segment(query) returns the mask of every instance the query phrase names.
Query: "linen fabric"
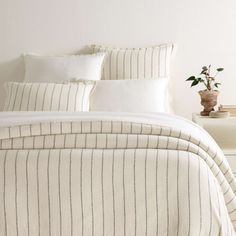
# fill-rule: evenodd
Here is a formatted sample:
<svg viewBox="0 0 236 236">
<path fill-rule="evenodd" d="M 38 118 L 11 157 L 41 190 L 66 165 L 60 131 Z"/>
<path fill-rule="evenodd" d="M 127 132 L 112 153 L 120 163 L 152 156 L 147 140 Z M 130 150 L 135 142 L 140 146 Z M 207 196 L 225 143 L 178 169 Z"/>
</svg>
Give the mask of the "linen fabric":
<svg viewBox="0 0 236 236">
<path fill-rule="evenodd" d="M 173 52 L 174 48 L 173 44 L 169 43 L 151 47 L 139 48 L 121 48 L 109 47 L 98 45 L 93 45 L 89 46 L 94 53 L 101 52 L 105 52 L 106 56 L 104 61 L 104 65 L 102 79 L 108 80 L 133 79 L 152 79 L 164 77 L 170 77 L 170 73 L 171 59 Z"/>
<path fill-rule="evenodd" d="M 160 78 L 162 79 L 143 80 L 145 79 L 129 80 L 101 80 L 96 82 L 96 86 L 92 95 L 91 94 L 90 107 L 90 111 L 103 111 L 126 112 L 169 112 L 170 108 L 167 95 L 168 93 L 168 82 L 166 78 Z"/>
<path fill-rule="evenodd" d="M 56 113 L 34 112 L 24 113 L 10 112 L 0 114 L 1 121 L 0 140 L 0 234 L 9 236 L 22 235 L 109 235 L 158 235 L 162 236 L 173 235 L 228 235 L 235 235 L 236 201 L 235 193 L 236 189 L 236 182 L 228 163 L 222 152 L 214 141 L 206 132 L 190 122 L 179 117 L 160 114 L 100 113 L 78 113 L 62 112 Z"/>
<path fill-rule="evenodd" d="M 24 82 L 40 82 L 61 83 L 72 79 L 97 80 L 101 80 L 101 76 L 103 61 L 106 53 L 96 53 L 98 54 L 79 55 L 57 56 L 44 56 L 32 55 L 28 54 L 24 56 L 25 68 L 25 75 Z"/>
<path fill-rule="evenodd" d="M 4 111 L 89 111 L 89 101 L 90 95 L 94 87 L 94 82 L 90 81 L 80 81 L 80 82 L 64 84 L 48 83 L 23 83 L 9 82 L 5 84 L 7 94 L 4 109 Z"/>
</svg>

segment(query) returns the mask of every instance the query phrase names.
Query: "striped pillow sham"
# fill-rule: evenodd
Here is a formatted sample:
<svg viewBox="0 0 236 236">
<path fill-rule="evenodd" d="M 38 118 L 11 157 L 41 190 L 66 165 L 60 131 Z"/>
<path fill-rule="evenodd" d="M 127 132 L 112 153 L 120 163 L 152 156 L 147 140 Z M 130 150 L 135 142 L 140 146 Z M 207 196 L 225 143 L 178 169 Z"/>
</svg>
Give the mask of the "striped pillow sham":
<svg viewBox="0 0 236 236">
<path fill-rule="evenodd" d="M 89 111 L 89 98 L 96 82 L 88 81 L 82 81 L 75 83 L 60 84 L 52 83 L 28 83 L 6 82 L 5 86 L 7 94 L 4 109 L 4 111 Z"/>
<path fill-rule="evenodd" d="M 96 45 L 90 46 L 94 53 L 101 52 L 106 52 L 106 57 L 104 61 L 104 65 L 102 79 L 108 80 L 133 79 L 153 79 L 165 77 L 169 77 L 170 73 L 171 56 L 173 52 L 174 46 L 173 44 L 165 44 L 157 46 L 144 48 L 115 48 Z"/>
</svg>

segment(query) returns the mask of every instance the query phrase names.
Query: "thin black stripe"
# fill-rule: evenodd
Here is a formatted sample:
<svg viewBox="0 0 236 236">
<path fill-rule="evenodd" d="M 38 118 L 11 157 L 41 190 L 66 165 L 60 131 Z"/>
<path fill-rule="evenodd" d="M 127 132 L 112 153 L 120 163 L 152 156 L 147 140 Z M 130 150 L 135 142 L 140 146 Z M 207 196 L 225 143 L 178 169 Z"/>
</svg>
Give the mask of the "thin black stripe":
<svg viewBox="0 0 236 236">
<path fill-rule="evenodd" d="M 229 192 L 229 191 L 231 188 L 229 186 L 228 189 L 222 194 L 225 195 Z"/>
<path fill-rule="evenodd" d="M 18 92 L 18 90 L 20 86 L 20 84 L 18 84 L 16 89 L 15 98 L 14 96 L 14 101 L 12 109 L 13 111 L 15 109 L 15 105 Z"/>
<path fill-rule="evenodd" d="M 156 171 L 156 187 L 155 191 L 156 195 L 156 215 L 157 221 L 156 221 L 157 223 L 156 236 L 158 236 L 158 228 L 159 222 L 158 211 L 159 213 L 158 208 L 158 170 L 159 164 L 158 166 L 159 162 L 158 164 L 159 156 L 159 150 L 156 150 L 157 154 L 156 155 L 156 169 L 155 167 Z"/>
<path fill-rule="evenodd" d="M 16 152 L 15 161 L 15 167 L 14 165 L 15 171 L 15 205 L 16 221 L 16 235 L 18 236 L 19 234 L 18 218 L 18 204 L 17 200 L 18 194 L 17 177 L 17 163 L 18 155 L 18 151 Z"/>
<path fill-rule="evenodd" d="M 123 79 L 127 78 L 125 76 L 125 66 L 126 52 L 127 52 L 126 48 L 124 53 L 123 60 Z"/>
<path fill-rule="evenodd" d="M 113 235 L 115 236 L 116 228 L 116 223 L 115 225 L 116 220 L 115 213 L 115 197 L 114 182 L 114 169 L 115 161 L 114 154 L 115 150 L 113 149 L 112 165 L 112 191 L 113 207 Z"/>
<path fill-rule="evenodd" d="M 147 61 L 146 56 L 147 52 L 147 48 L 145 49 L 144 58 L 144 78 L 146 78 L 146 65 Z"/>
<path fill-rule="evenodd" d="M 152 49 L 151 60 L 151 66 L 150 64 L 151 68 L 151 78 L 155 77 L 154 76 L 153 66 L 154 62 L 154 54 L 155 48 Z"/>
<path fill-rule="evenodd" d="M 167 76 L 167 51 L 168 47 L 167 44 L 164 48 L 165 56 L 165 61 L 164 59 L 165 63 L 165 71 L 164 76 Z"/>
<path fill-rule="evenodd" d="M 138 49 L 137 58 L 137 78 L 139 78 L 139 60 L 140 52 L 140 48 Z"/>
<path fill-rule="evenodd" d="M 200 208 L 199 206 L 200 216 L 200 224 L 199 235 L 201 235 L 202 225 L 202 211 L 201 196 L 201 173 L 200 162 L 200 158 L 198 155 L 198 181 L 199 187 L 198 185 L 199 189 L 198 188 L 199 196 L 199 202 Z"/>
<path fill-rule="evenodd" d="M 90 171 L 91 179 L 91 207 L 92 223 L 92 236 L 94 235 L 94 215 L 93 200 L 93 165 L 94 153 L 94 149 L 92 149 L 91 164 L 91 173 Z"/>
<path fill-rule="evenodd" d="M 160 55 L 161 49 L 159 46 L 158 51 L 158 77 L 161 77 L 161 65 L 160 64 L 161 60 Z"/>
<path fill-rule="evenodd" d="M 190 236 L 191 234 L 191 206 L 190 191 L 190 156 L 188 151 L 188 207 L 189 213 L 188 211 L 189 215 L 189 220 L 188 235 Z"/>
<path fill-rule="evenodd" d="M 103 80 L 104 79 L 106 79 L 105 72 L 105 67 L 107 67 L 107 65 L 105 62 L 104 65 L 102 69 Z M 103 48 L 100 46 L 99 48 L 98 46 L 98 51 L 100 51 L 100 52 L 104 50 L 105 51 L 107 52 L 109 48 L 107 47 L 108 48 Z M 107 53 L 106 56 L 105 60 L 107 60 Z"/>
<path fill-rule="evenodd" d="M 13 87 L 13 83 L 8 83 L 8 86 L 10 86 L 10 89 L 8 87 L 8 92 L 10 90 L 9 95 L 8 93 L 9 98 L 8 99 L 8 103 L 5 104 L 7 104 L 5 108 L 5 110 L 9 111 L 10 109 L 10 103 L 12 99 L 12 96 L 13 92 L 12 94 Z"/>
<path fill-rule="evenodd" d="M 41 84 L 39 82 L 39 85 L 38 85 L 35 99 L 34 111 L 36 111 L 37 103 L 38 99 L 38 95 Z"/>
<path fill-rule="evenodd" d="M 31 100 L 31 96 L 33 84 L 30 85 L 29 95 L 27 101 L 28 99 L 27 105 L 27 109 L 26 109 L 28 112 L 29 108 L 29 103 Z"/>
<path fill-rule="evenodd" d="M 58 192 L 59 208 L 59 226 L 60 236 L 62 235 L 62 216 L 61 201 L 61 176 L 60 172 L 61 164 L 61 148 L 59 152 L 58 168 Z"/>
<path fill-rule="evenodd" d="M 50 108 L 50 112 L 52 109 L 52 104 L 54 100 L 53 98 L 55 94 L 55 90 L 56 84 L 55 85 L 54 83 L 53 88 L 51 95 L 51 99 Z"/>
<path fill-rule="evenodd" d="M 5 230 L 5 234 L 6 236 L 8 235 L 7 230 L 7 223 L 6 208 L 6 162 L 8 151 L 5 151 L 4 162 L 3 177 L 3 198 L 4 210 L 4 214 Z"/>
<path fill-rule="evenodd" d="M 81 203 L 81 212 L 82 220 L 81 218 L 82 227 L 81 225 L 82 232 L 82 236 L 84 235 L 84 218 L 83 203 L 83 187 L 82 180 L 83 172 L 82 174 L 83 168 L 83 150 L 85 149 L 82 149 L 81 156 L 80 171 L 80 187 Z"/>
<path fill-rule="evenodd" d="M 134 181 L 133 179 L 134 183 L 133 181 L 134 187 L 133 185 L 134 189 L 134 213 L 135 219 L 134 217 L 135 223 L 135 236 L 136 236 L 137 230 L 137 214 L 136 203 L 137 205 L 136 200 L 136 150 L 138 149 L 135 149 L 134 152 L 134 156 L 133 171 L 133 175 Z"/>
<path fill-rule="evenodd" d="M 42 112 L 45 108 L 45 99 L 46 93 L 48 89 L 49 84 L 46 84 L 46 88 L 44 88 L 43 98 L 42 105 L 42 110 L 41 108 Z"/>
<path fill-rule="evenodd" d="M 73 235 L 73 212 L 72 197 L 72 148 L 70 151 L 69 167 L 69 188 L 70 200 L 69 198 L 70 202 L 70 209 L 71 225 L 71 236 Z"/>
<path fill-rule="evenodd" d="M 77 86 L 75 97 L 74 106 L 74 111 L 78 110 L 77 109 L 77 105 L 76 107 L 77 103 L 77 98 L 78 94 L 79 86 Z"/>
<path fill-rule="evenodd" d="M 126 205 L 125 190 L 125 149 L 123 152 L 123 194 L 124 210 L 124 236 L 126 236 Z"/>
<path fill-rule="evenodd" d="M 48 189 L 48 208 L 49 224 L 49 236 L 51 236 L 51 206 L 50 191 L 50 183 L 49 172 L 50 160 L 50 156 L 51 150 L 49 150 L 48 153 L 47 169 L 47 177 L 48 187 L 47 185 Z"/>
<path fill-rule="evenodd" d="M 118 65 L 119 61 L 118 62 L 119 57 L 119 51 L 120 53 L 119 49 L 117 52 L 116 59 L 116 79 L 118 79 L 118 73 L 119 69 L 118 71 L 119 66 L 118 68 L 119 63 Z"/>
<path fill-rule="evenodd" d="M 179 194 L 180 196 L 179 189 L 179 183 L 180 185 L 179 180 L 180 164 L 180 159 L 179 150 L 177 153 L 177 236 L 179 236 L 180 220 L 179 221 L 180 217 L 180 206 L 179 208 L 180 203 Z"/>
<path fill-rule="evenodd" d="M 63 135 L 64 141 L 63 148 L 66 148 L 66 136 L 67 138 L 66 134 Z"/>
<path fill-rule="evenodd" d="M 63 89 L 63 85 L 60 85 L 61 87 L 59 98 L 58 107 L 57 111 L 58 110 L 59 112 L 61 105 L 61 101 L 62 99 L 61 98 Z"/>
<path fill-rule="evenodd" d="M 38 226 L 39 230 L 38 228 L 39 236 L 40 236 L 41 231 L 40 230 L 40 225 L 41 227 L 40 222 L 40 199 L 39 195 L 40 197 L 39 192 L 39 156 L 40 152 L 39 150 L 37 157 L 37 164 L 36 168 L 37 176 L 37 189 L 38 205 Z"/>
<path fill-rule="evenodd" d="M 148 220 L 147 203 L 147 155 L 148 149 L 146 149 L 145 156 L 145 218 L 146 220 L 145 225 L 146 223 L 145 228 L 145 235 L 147 236 L 147 232 Z"/>
<path fill-rule="evenodd" d="M 109 62 L 109 79 L 114 79 L 112 78 L 111 77 L 111 73 L 112 65 L 111 61 L 112 63 L 112 57 L 113 49 L 112 51 L 111 49 L 110 53 L 109 57 L 110 55 Z"/>
<path fill-rule="evenodd" d="M 70 93 L 72 85 L 71 83 L 69 86 L 69 90 L 67 96 L 67 100 L 66 111 L 70 110 L 69 109 L 68 110 L 70 97 Z"/>
<path fill-rule="evenodd" d="M 207 177 L 208 181 L 208 191 L 209 199 L 210 213 L 210 227 L 209 236 L 211 235 L 212 227 L 212 216 L 213 218 L 212 211 L 212 205 L 211 194 L 210 181 L 209 172 L 207 169 L 207 173 L 208 179 Z"/>
<path fill-rule="evenodd" d="M 22 106 L 22 101 L 24 96 L 26 84 L 26 82 L 23 86 L 23 88 L 21 96 L 19 109 L 21 112 Z"/>
<path fill-rule="evenodd" d="M 225 235 L 228 235 L 229 231 L 229 219 L 226 215 L 226 219 L 227 227 L 226 225 L 227 230 L 227 234 Z M 231 220 L 232 222 L 234 221 L 232 220 Z"/>
<path fill-rule="evenodd" d="M 85 103 L 84 99 L 85 100 L 84 98 L 86 90 L 86 86 L 83 86 L 83 93 L 81 103 L 81 111 L 85 111 L 84 101 Z M 80 86 L 80 85 L 79 84 L 79 86 Z"/>
<path fill-rule="evenodd" d="M 167 150 L 167 161 L 166 176 L 166 193 L 167 209 L 167 235 L 169 235 L 169 220 L 170 216 L 169 211 L 169 150 Z"/>
<path fill-rule="evenodd" d="M 130 52 L 131 50 L 130 57 L 130 79 L 134 78 L 133 77 L 132 70 L 132 61 L 133 57 L 132 59 L 133 55 L 133 51 L 135 51 L 131 49 Z"/>
<path fill-rule="evenodd" d="M 217 195 L 218 206 L 219 212 L 219 220 L 220 218 L 219 225 L 220 223 L 219 235 L 221 235 L 222 225 L 221 212 L 221 208 L 219 196 L 219 192 L 217 187 L 215 184 L 215 188 Z"/>
<path fill-rule="evenodd" d="M 102 157 L 101 172 L 101 181 L 102 197 L 102 234 L 103 236 L 105 232 L 105 228 L 104 215 L 104 183 L 103 178 L 104 178 L 103 174 L 104 166 L 104 148 L 102 151 Z"/>
<path fill-rule="evenodd" d="M 228 169 L 222 174 L 226 175 L 229 171 L 229 169 Z"/>
<path fill-rule="evenodd" d="M 28 236 L 29 236 L 29 183 L 28 179 L 29 181 L 28 172 L 28 167 L 29 153 L 30 151 L 27 152 L 26 163 L 26 189 L 27 193 L 26 197 L 27 203 L 27 232 Z"/>
</svg>

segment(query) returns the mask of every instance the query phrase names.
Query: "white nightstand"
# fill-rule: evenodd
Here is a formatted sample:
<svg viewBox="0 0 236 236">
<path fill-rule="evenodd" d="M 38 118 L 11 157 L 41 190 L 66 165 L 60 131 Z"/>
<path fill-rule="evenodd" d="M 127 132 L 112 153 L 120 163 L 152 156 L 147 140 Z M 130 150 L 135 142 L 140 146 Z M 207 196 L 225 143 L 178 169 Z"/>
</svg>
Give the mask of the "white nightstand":
<svg viewBox="0 0 236 236">
<path fill-rule="evenodd" d="M 200 114 L 194 113 L 192 117 L 192 120 L 197 124 L 204 128 L 215 140 L 221 148 L 223 151 L 230 164 L 233 171 L 236 177 L 236 117 L 222 118 L 211 118 L 206 116 L 202 116 L 198 115 Z"/>
</svg>

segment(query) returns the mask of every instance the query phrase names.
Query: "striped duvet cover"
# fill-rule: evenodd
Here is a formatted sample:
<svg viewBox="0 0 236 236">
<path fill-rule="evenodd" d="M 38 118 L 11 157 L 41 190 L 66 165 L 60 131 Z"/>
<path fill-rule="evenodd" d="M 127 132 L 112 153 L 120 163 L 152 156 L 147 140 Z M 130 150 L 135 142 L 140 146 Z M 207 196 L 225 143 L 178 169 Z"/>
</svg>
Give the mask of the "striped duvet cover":
<svg viewBox="0 0 236 236">
<path fill-rule="evenodd" d="M 220 235 L 224 236 L 235 235 L 236 221 L 236 183 L 228 164 L 222 152 L 209 135 L 200 128 L 190 122 L 178 117 L 160 114 L 71 113 L 60 112 L 56 113 L 42 112 L 10 112 L 0 114 L 1 123 L 0 128 L 0 236 L 38 236 L 98 235 L 116 236 L 146 235 L 213 236 Z"/>
</svg>

